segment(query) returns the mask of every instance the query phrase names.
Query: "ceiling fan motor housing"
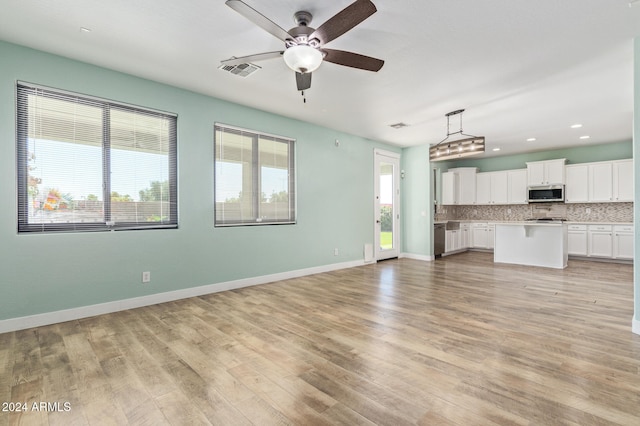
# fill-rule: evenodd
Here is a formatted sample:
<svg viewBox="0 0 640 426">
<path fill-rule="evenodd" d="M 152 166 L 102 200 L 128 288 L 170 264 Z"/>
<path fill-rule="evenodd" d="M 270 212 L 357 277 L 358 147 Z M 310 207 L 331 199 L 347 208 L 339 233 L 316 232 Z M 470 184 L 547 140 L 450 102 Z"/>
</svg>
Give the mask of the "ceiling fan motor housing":
<svg viewBox="0 0 640 426">
<path fill-rule="evenodd" d="M 309 24 L 312 20 L 312 14 L 306 11 L 299 11 L 294 14 L 294 22 L 299 26 L 308 26 Z"/>
</svg>

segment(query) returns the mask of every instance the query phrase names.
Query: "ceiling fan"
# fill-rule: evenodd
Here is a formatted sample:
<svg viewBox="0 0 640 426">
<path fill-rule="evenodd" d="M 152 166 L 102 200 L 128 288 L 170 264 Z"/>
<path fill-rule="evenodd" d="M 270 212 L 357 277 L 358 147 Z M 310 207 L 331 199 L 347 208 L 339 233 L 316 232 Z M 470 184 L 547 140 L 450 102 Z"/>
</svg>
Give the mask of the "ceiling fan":
<svg viewBox="0 0 640 426">
<path fill-rule="evenodd" d="M 325 48 L 324 45 L 344 34 L 356 26 L 377 11 L 375 6 L 370 0 L 357 0 L 335 15 L 316 29 L 308 26 L 312 19 L 311 13 L 304 11 L 298 11 L 293 15 L 297 26 L 287 31 L 245 3 L 241 0 L 227 0 L 226 5 L 285 43 L 285 50 L 257 54 L 231 58 L 220 62 L 225 65 L 235 65 L 273 58 L 282 56 L 288 67 L 295 71 L 297 90 L 303 91 L 311 87 L 311 73 L 319 67 L 323 60 L 337 64 L 354 68 L 377 72 L 382 68 L 384 61 L 379 59 L 351 52 Z"/>
</svg>

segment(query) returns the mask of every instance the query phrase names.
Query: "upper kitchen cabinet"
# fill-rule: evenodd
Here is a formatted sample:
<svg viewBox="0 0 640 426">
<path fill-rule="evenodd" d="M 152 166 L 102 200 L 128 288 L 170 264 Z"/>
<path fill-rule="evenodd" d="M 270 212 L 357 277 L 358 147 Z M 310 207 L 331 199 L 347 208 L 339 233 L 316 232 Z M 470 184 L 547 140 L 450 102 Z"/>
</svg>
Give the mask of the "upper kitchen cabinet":
<svg viewBox="0 0 640 426">
<path fill-rule="evenodd" d="M 565 165 L 566 159 L 555 159 L 557 160 L 552 160 L 532 162 L 527 162 L 528 185 L 538 185 L 561 184 L 565 184 Z"/>
<path fill-rule="evenodd" d="M 527 181 L 527 169 L 522 169 L 520 170 L 510 170 L 507 172 L 508 190 L 508 204 L 525 204 L 528 202 Z"/>
<path fill-rule="evenodd" d="M 604 202 L 632 202 L 634 197 L 633 184 L 633 168 L 632 159 L 627 160 L 608 161 L 570 165 L 566 166 L 566 186 L 565 197 L 567 203 Z"/>
<path fill-rule="evenodd" d="M 509 192 L 508 179 L 508 171 L 501 171 L 497 172 L 477 173 L 476 190 L 476 203 L 481 205 L 486 204 L 508 204 L 508 196 Z"/>
<path fill-rule="evenodd" d="M 613 161 L 613 201 L 628 202 L 634 202 L 634 187 L 633 166 L 633 162 L 632 158 L 627 160 Z"/>
<path fill-rule="evenodd" d="M 613 201 L 613 164 L 609 162 L 597 163 L 589 164 L 589 201 L 594 202 L 608 202 Z"/>
<path fill-rule="evenodd" d="M 443 205 L 468 205 L 475 204 L 476 200 L 476 178 L 477 168 L 473 167 L 465 167 L 463 168 L 456 168 L 450 169 L 446 172 L 442 173 L 442 201 Z"/>
<path fill-rule="evenodd" d="M 588 175 L 589 168 L 587 164 L 577 164 L 573 165 L 567 165 L 565 171 L 566 176 L 565 199 L 566 203 L 581 203 L 589 201 L 589 173 Z"/>
</svg>

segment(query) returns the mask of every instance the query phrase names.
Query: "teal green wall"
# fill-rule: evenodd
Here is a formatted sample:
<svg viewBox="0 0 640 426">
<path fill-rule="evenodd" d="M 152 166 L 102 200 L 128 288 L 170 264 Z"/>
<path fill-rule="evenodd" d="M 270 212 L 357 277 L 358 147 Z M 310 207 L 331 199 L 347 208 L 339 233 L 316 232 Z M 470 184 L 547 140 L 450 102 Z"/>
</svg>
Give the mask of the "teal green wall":
<svg viewBox="0 0 640 426">
<path fill-rule="evenodd" d="M 601 161 L 607 161 L 632 158 L 633 152 L 632 141 L 621 141 L 621 142 L 596 145 L 588 145 L 572 148 L 552 150 L 512 155 L 475 159 L 471 158 L 454 162 L 449 162 L 443 163 L 443 167 L 449 168 L 452 167 L 478 167 L 480 172 L 486 172 L 526 168 L 526 162 L 548 160 L 562 158 L 567 158 L 567 164 L 574 164 Z"/>
<path fill-rule="evenodd" d="M 633 149 L 634 153 L 640 152 L 640 37 L 635 37 L 634 42 L 634 111 Z M 638 328 L 635 332 L 640 333 L 640 268 L 634 267 L 634 318 Z M 640 233 L 638 229 L 640 222 L 640 207 L 637 201 L 634 205 L 634 222 L 636 231 L 634 245 L 635 249 L 634 254 L 634 265 L 640 265 Z M 640 200 L 640 159 L 634 155 L 634 178 L 635 200 Z"/>
<path fill-rule="evenodd" d="M 0 320 L 120 300 L 157 293 L 338 263 L 363 260 L 363 244 L 373 243 L 373 148 L 402 152 L 398 148 L 153 82 L 0 41 L 0 201 Z M 15 95 L 16 80 L 25 81 L 156 109 L 178 113 L 179 230 L 166 230 L 20 235 L 16 232 Z M 297 225 L 220 228 L 213 228 L 213 122 L 219 122 L 297 139 Z M 151 271 L 152 283 L 141 285 L 141 271 Z M 334 248 L 339 248 L 340 256 L 334 256 Z M 334 146 L 335 138 L 340 140 L 340 147 Z"/>
<path fill-rule="evenodd" d="M 403 149 L 401 168 L 405 171 L 405 176 L 402 182 L 402 187 L 403 235 L 402 243 L 403 252 L 414 255 L 423 256 L 429 256 L 433 254 L 432 233 L 433 213 L 432 188 L 432 174 L 430 169 L 429 160 L 428 145 Z"/>
</svg>

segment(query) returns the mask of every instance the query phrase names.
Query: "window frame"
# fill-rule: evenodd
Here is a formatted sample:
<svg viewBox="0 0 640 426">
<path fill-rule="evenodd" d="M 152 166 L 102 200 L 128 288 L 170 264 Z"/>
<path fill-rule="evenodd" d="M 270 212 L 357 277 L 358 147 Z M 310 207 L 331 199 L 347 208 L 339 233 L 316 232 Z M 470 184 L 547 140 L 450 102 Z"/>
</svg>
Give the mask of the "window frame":
<svg viewBox="0 0 640 426">
<path fill-rule="evenodd" d="M 17 81 L 15 97 L 16 101 L 16 132 L 17 224 L 18 234 L 101 231 L 139 230 L 146 229 L 178 229 L 177 149 L 177 114 L 73 92 L 21 81 Z M 33 93 L 62 100 L 102 108 L 102 168 L 103 204 L 102 221 L 90 222 L 41 223 L 29 223 L 29 202 L 28 187 L 29 171 L 28 160 L 29 126 L 30 120 L 27 108 L 27 97 Z M 112 218 L 111 181 L 111 161 L 110 110 L 117 110 L 157 117 L 168 120 L 169 125 L 167 129 L 168 143 L 169 219 L 161 222 L 114 222 Z"/>
<path fill-rule="evenodd" d="M 216 122 L 214 126 L 214 186 L 213 190 L 214 212 L 214 227 L 258 226 L 281 225 L 297 225 L 297 186 L 296 163 L 296 139 L 289 137 L 271 134 L 225 124 Z M 229 220 L 218 220 L 218 194 L 217 179 L 218 175 L 217 164 L 218 141 L 217 136 L 219 131 L 226 131 L 252 137 L 252 184 L 253 189 L 251 202 L 254 210 L 254 214 L 251 219 Z M 262 188 L 260 173 L 261 164 L 259 158 L 259 149 L 258 145 L 261 139 L 283 143 L 287 143 L 287 170 L 288 174 L 287 183 L 287 189 L 289 209 L 289 218 L 280 220 L 268 219 L 267 220 L 260 218 L 260 211 Z M 253 187 L 256 183 L 258 188 Z"/>
</svg>

